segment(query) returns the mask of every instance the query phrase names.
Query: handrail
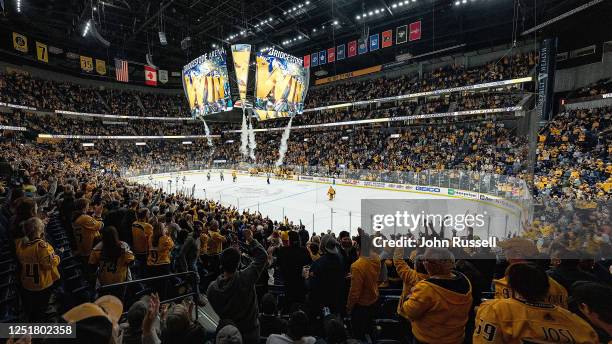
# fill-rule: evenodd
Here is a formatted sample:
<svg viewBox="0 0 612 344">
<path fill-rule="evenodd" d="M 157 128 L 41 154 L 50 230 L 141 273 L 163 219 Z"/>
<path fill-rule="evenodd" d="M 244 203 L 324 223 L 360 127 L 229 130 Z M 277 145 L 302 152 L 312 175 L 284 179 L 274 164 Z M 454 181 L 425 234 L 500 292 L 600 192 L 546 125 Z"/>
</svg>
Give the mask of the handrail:
<svg viewBox="0 0 612 344">
<path fill-rule="evenodd" d="M 162 304 L 170 303 L 175 301 L 184 299 L 190 296 L 195 296 L 195 300 L 196 306 L 198 302 L 200 294 L 199 291 L 199 287 L 196 282 L 197 280 L 197 276 L 195 271 L 188 271 L 184 272 L 174 273 L 164 275 L 145 278 L 116 283 L 100 286 L 96 290 L 96 294 L 103 290 L 126 286 L 148 282 L 163 279 L 171 279 L 169 278 L 191 275 L 193 280 L 194 291 L 185 294 L 180 296 L 165 300 L 161 301 Z M 124 315 L 128 311 L 124 308 Z M 196 320 L 198 317 L 198 313 L 196 310 Z"/>
</svg>

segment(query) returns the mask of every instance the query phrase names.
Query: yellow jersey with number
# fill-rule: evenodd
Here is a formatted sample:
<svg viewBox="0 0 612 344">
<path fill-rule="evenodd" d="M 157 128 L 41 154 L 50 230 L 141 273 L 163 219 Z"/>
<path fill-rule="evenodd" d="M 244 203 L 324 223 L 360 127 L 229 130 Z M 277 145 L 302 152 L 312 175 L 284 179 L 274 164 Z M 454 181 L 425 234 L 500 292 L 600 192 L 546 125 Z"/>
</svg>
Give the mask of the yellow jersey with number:
<svg viewBox="0 0 612 344">
<path fill-rule="evenodd" d="M 124 242 L 121 242 L 121 246 L 123 251 L 121 255 L 116 259 L 112 259 L 102 254 L 102 243 L 98 243 L 93 249 L 89 259 L 89 264 L 98 266 L 97 274 L 100 285 L 104 285 L 116 283 L 125 282 L 128 276 L 129 266 L 134 260 L 134 255 L 130 249 L 128 244 Z"/>
<path fill-rule="evenodd" d="M 27 238 L 15 239 L 16 253 L 17 257 L 21 265 L 20 279 L 22 287 L 27 290 L 34 291 L 40 291 L 52 286 L 54 282 L 61 277 L 57 268 L 60 262 L 60 258 L 54 252 L 53 247 L 42 239 L 37 239 L 29 242 Z"/>
<path fill-rule="evenodd" d="M 566 289 L 561 285 L 553 279 L 549 277 L 549 288 L 548 295 L 546 301 L 551 304 L 559 306 L 567 309 L 568 305 L 568 293 Z M 495 279 L 493 280 L 495 287 L 495 299 L 506 299 L 511 298 L 513 294 L 511 289 L 508 284 L 507 278 L 506 276 L 500 279 Z"/>
<path fill-rule="evenodd" d="M 100 237 L 99 231 L 103 226 L 103 222 L 83 213 L 72 224 L 74 236 L 77 246 L 76 255 L 86 257 L 90 256 L 94 241 Z"/>
<path fill-rule="evenodd" d="M 151 239 L 149 243 L 149 247 L 147 261 L 147 265 L 151 266 L 160 265 L 170 264 L 170 253 L 174 245 L 172 240 L 169 236 L 165 235 L 160 237 L 157 246 L 153 246 L 153 240 Z"/>
<path fill-rule="evenodd" d="M 513 298 L 486 301 L 479 306 L 476 316 L 475 329 L 473 335 L 473 344 L 492 343 L 520 344 L 543 343 L 594 343 L 598 343 L 598 336 L 588 323 L 578 316 L 563 308 L 550 304 L 537 304 L 524 302 Z"/>
</svg>

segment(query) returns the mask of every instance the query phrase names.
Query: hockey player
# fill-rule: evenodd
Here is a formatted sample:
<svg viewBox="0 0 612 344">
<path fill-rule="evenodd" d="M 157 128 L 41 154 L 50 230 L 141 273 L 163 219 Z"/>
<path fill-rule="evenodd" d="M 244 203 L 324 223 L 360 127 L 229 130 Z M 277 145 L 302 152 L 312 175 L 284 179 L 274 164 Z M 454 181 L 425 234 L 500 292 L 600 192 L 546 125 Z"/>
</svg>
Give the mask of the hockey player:
<svg viewBox="0 0 612 344">
<path fill-rule="evenodd" d="M 237 174 L 235 170 L 233 170 L 232 173 L 232 177 L 234 184 L 237 180 Z"/>
<path fill-rule="evenodd" d="M 207 173 L 207 181 L 210 181 L 211 177 L 211 174 L 210 169 Z"/>
<path fill-rule="evenodd" d="M 224 181 L 224 178 L 223 171 L 220 171 L 220 180 L 223 181 Z"/>
<path fill-rule="evenodd" d="M 270 185 L 270 173 L 267 173 L 267 184 Z"/>
<path fill-rule="evenodd" d="M 329 190 L 328 188 L 327 194 L 329 198 L 330 201 L 332 201 L 335 197 L 336 192 L 334 188 L 330 185 Z"/>
</svg>

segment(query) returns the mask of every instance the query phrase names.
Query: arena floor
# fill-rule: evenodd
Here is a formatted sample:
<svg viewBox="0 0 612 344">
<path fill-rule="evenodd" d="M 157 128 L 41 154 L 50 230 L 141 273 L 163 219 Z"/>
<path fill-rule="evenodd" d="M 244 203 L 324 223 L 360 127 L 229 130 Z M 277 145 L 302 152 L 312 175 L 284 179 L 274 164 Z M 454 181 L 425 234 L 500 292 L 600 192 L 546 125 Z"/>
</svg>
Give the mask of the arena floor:
<svg viewBox="0 0 612 344">
<path fill-rule="evenodd" d="M 284 216 L 295 223 L 301 221 L 309 231 L 315 229 L 317 233 L 330 229 L 335 233 L 351 229 L 352 235 L 356 235 L 356 229 L 361 223 L 361 199 L 396 199 L 400 200 L 423 199 L 449 199 L 449 197 L 406 191 L 339 185 L 334 185 L 336 192 L 336 198 L 332 201 L 328 200 L 327 193 L 329 184 L 306 181 L 302 181 L 271 179 L 268 186 L 265 177 L 239 175 L 236 182 L 232 181 L 231 173 L 226 172 L 222 182 L 218 172 L 213 172 L 209 182 L 204 172 L 186 172 L 172 176 L 172 191 L 176 190 L 176 178 L 179 177 L 178 188 L 190 194 L 195 184 L 195 196 L 199 198 L 206 198 L 220 201 L 225 205 L 231 205 L 243 210 L 258 211 L 274 220 L 281 221 Z M 167 191 L 169 177 L 165 176 L 141 177 L 139 181 L 161 187 Z"/>
</svg>

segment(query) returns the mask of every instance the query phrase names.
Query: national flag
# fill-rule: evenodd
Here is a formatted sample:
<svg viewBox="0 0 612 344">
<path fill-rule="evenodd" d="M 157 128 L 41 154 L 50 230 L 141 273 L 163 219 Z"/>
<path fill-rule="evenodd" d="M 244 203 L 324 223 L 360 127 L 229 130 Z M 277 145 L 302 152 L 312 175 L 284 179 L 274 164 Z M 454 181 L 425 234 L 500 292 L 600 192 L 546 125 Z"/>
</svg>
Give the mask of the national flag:
<svg viewBox="0 0 612 344">
<path fill-rule="evenodd" d="M 371 35 L 369 40 L 370 42 L 370 46 L 369 50 L 372 51 L 378 50 L 379 48 L 379 34 L 377 33 L 378 34 Z"/>
<path fill-rule="evenodd" d="M 357 53 L 357 43 L 356 41 L 352 41 L 348 43 L 348 57 L 352 57 L 356 55 Z"/>
<path fill-rule="evenodd" d="M 410 28 L 409 37 L 409 41 L 413 41 L 421 39 L 421 21 L 417 21 L 412 23 L 411 23 L 409 27 Z"/>
<path fill-rule="evenodd" d="M 402 44 L 407 42 L 408 33 L 408 29 L 407 25 L 405 25 L 396 28 L 396 44 Z"/>
<path fill-rule="evenodd" d="M 129 82 L 129 78 L 128 61 L 119 59 L 115 59 L 115 64 L 116 80 L 118 81 L 125 82 Z"/>
<path fill-rule="evenodd" d="M 328 62 L 334 62 L 336 58 L 336 54 L 335 49 L 334 47 L 327 49 L 327 58 Z"/>
<path fill-rule="evenodd" d="M 311 62 L 310 58 L 311 58 L 309 54 L 307 55 L 305 55 L 303 59 L 303 66 L 306 68 L 310 67 L 310 60 Z"/>
<path fill-rule="evenodd" d="M 337 60 L 343 60 L 345 57 L 345 44 L 340 44 L 342 45 L 337 46 Z"/>
<path fill-rule="evenodd" d="M 158 73 L 158 78 L 160 82 L 165 84 L 166 83 L 168 82 L 168 71 L 166 70 L 159 70 Z"/>
<path fill-rule="evenodd" d="M 392 30 L 387 30 L 382 33 L 382 47 L 384 48 L 392 46 L 393 42 L 392 37 Z"/>
<path fill-rule="evenodd" d="M 326 51 L 324 50 L 319 52 L 319 65 L 322 65 L 326 63 Z"/>
<path fill-rule="evenodd" d="M 314 53 L 312 54 L 311 55 L 311 65 L 314 66 L 318 66 L 319 64 L 318 53 Z"/>
<path fill-rule="evenodd" d="M 151 86 L 157 86 L 157 70 L 153 67 L 149 65 L 145 65 L 144 67 L 145 79 L 145 84 Z"/>
<path fill-rule="evenodd" d="M 367 38 L 365 39 L 359 39 L 358 48 L 358 53 L 360 54 L 364 54 L 368 52 Z"/>
</svg>

